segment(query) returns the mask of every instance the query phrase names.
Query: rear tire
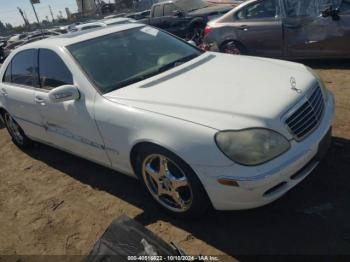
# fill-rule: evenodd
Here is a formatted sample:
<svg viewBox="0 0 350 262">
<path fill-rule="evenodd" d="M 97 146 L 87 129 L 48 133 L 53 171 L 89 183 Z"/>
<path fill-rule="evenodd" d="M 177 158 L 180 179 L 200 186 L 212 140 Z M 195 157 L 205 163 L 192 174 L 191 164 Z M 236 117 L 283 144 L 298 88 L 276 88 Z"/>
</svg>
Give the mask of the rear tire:
<svg viewBox="0 0 350 262">
<path fill-rule="evenodd" d="M 224 43 L 221 48 L 221 52 L 228 54 L 239 55 L 246 55 L 247 53 L 247 51 L 245 47 L 241 44 L 235 41 L 231 41 Z"/>
<path fill-rule="evenodd" d="M 143 186 L 159 207 L 171 215 L 180 218 L 186 219 L 195 218 L 205 213 L 210 206 L 210 201 L 199 179 L 190 166 L 177 156 L 164 148 L 154 145 L 150 145 L 144 147 L 139 150 L 137 158 L 135 170 Z"/>
<path fill-rule="evenodd" d="M 188 33 L 186 35 L 186 40 L 189 41 L 191 40 L 195 42 L 197 46 L 201 44 L 203 40 L 204 34 L 205 25 L 199 24 L 195 24 L 190 28 Z"/>
<path fill-rule="evenodd" d="M 2 114 L 4 122 L 4 123 L 11 137 L 14 144 L 20 148 L 27 148 L 33 145 L 33 141 L 27 137 L 22 129 L 18 124 L 7 111 Z"/>
</svg>

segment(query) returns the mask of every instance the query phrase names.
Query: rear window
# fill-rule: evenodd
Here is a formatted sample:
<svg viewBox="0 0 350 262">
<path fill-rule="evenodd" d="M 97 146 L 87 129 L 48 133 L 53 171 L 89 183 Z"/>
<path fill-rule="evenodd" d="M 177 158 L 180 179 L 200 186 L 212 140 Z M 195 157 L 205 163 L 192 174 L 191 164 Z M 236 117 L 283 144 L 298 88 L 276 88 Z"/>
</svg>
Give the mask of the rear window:
<svg viewBox="0 0 350 262">
<path fill-rule="evenodd" d="M 158 5 L 154 7 L 153 16 L 156 17 L 162 17 L 163 15 L 163 7 L 162 5 Z"/>
</svg>

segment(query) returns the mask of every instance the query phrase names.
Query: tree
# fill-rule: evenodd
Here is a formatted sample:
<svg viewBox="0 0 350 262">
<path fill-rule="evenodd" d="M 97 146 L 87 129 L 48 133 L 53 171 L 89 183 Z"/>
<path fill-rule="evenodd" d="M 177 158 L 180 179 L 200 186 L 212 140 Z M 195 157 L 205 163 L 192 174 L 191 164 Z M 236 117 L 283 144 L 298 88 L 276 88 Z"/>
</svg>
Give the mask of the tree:
<svg viewBox="0 0 350 262">
<path fill-rule="evenodd" d="M 7 32 L 5 25 L 0 21 L 0 33 L 3 34 Z"/>
</svg>

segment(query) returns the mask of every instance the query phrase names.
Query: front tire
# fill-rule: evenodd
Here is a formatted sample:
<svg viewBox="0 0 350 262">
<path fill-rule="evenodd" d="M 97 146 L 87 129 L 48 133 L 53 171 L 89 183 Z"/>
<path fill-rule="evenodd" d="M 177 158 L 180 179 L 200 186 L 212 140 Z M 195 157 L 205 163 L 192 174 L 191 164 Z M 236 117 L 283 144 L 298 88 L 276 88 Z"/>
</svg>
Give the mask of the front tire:
<svg viewBox="0 0 350 262">
<path fill-rule="evenodd" d="M 26 148 L 30 147 L 33 143 L 25 134 L 21 127 L 18 124 L 12 117 L 8 112 L 4 112 L 3 115 L 4 123 L 11 137 L 14 144 L 21 148 Z"/>
<path fill-rule="evenodd" d="M 206 212 L 210 206 L 210 201 L 199 179 L 193 171 L 184 161 L 174 154 L 167 150 L 158 146 L 151 145 L 141 149 L 139 153 L 136 170 L 141 182 L 148 193 L 162 209 L 174 216 L 182 218 L 194 218 Z"/>
</svg>

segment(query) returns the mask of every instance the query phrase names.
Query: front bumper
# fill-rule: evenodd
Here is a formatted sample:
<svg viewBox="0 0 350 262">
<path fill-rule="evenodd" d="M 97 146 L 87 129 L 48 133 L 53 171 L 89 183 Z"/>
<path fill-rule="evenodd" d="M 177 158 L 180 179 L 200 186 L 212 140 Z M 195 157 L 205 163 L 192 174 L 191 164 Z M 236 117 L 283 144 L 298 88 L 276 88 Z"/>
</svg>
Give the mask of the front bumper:
<svg viewBox="0 0 350 262">
<path fill-rule="evenodd" d="M 197 166 L 193 167 L 201 180 L 215 209 L 220 210 L 235 210 L 255 208 L 270 203 L 279 198 L 299 183 L 311 173 L 316 168 L 320 161 L 320 157 L 325 154 L 329 146 L 329 142 L 331 137 L 331 128 L 334 116 L 334 108 L 335 104 L 333 95 L 329 92 L 329 98 L 326 104 L 326 109 L 321 124 L 314 132 L 301 142 L 291 141 L 291 149 L 280 157 L 263 165 L 255 167 L 242 166 L 237 164 L 227 167 L 209 167 Z M 227 186 L 219 184 L 217 180 L 221 178 L 233 180 L 238 183 L 238 187 Z"/>
</svg>

